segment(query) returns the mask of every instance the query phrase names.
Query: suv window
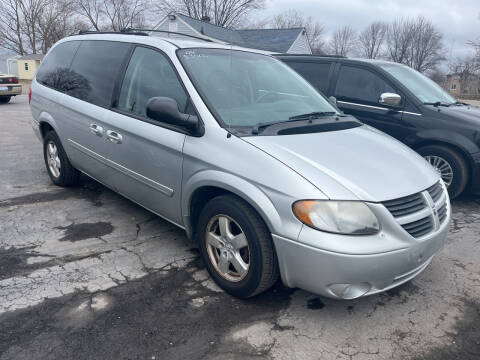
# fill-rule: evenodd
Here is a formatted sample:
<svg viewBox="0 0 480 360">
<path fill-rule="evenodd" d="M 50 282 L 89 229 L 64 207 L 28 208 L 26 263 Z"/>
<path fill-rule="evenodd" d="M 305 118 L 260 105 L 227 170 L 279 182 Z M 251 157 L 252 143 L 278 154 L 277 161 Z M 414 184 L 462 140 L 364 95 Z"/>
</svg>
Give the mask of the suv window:
<svg viewBox="0 0 480 360">
<path fill-rule="evenodd" d="M 328 88 L 329 82 L 329 73 L 331 65 L 330 63 L 322 63 L 300 62 L 287 62 L 287 64 L 300 74 L 316 88 L 322 92 L 326 92 Z"/>
<path fill-rule="evenodd" d="M 164 55 L 157 51 L 149 48 L 141 47 L 137 47 L 133 54 L 124 77 L 120 93 L 118 104 L 118 109 L 142 116 L 146 117 L 146 106 L 148 101 L 153 97 L 168 97 L 176 100 L 180 112 L 187 113 L 187 108 L 188 98 L 175 72 L 170 63 Z"/>
<path fill-rule="evenodd" d="M 68 74 L 70 65 L 77 50 L 80 43 L 79 41 L 68 41 L 60 44 L 54 47 L 42 63 L 36 75 L 36 80 L 42 84 L 63 92 L 67 91 L 70 86 L 67 74 Z"/>
<path fill-rule="evenodd" d="M 389 85 L 384 79 L 371 71 L 366 69 L 342 65 L 336 86 L 335 95 L 338 99 L 344 99 L 355 100 L 368 103 L 377 104 L 381 94 L 387 92 L 396 93 L 396 90 Z"/>
<path fill-rule="evenodd" d="M 128 43 L 105 41 L 91 41 L 82 41 L 70 69 L 69 77 L 71 86 L 67 94 L 103 107 L 110 107 L 113 90 L 121 66 L 132 45 Z"/>
</svg>

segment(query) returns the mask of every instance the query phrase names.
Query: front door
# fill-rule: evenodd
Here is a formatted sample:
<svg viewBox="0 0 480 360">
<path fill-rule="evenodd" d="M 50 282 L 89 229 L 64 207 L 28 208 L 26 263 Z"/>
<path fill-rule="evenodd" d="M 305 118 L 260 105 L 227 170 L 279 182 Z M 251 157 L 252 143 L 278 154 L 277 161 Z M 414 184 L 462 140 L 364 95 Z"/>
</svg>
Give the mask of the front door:
<svg viewBox="0 0 480 360">
<path fill-rule="evenodd" d="M 182 223 L 180 209 L 183 153 L 183 147 L 186 135 L 181 129 L 154 121 L 146 116 L 147 101 L 153 97 L 169 97 L 177 101 L 180 112 L 186 113 L 189 104 L 188 97 L 173 67 L 164 54 L 152 48 L 137 46 L 133 53 L 125 73 L 115 108 L 110 114 L 106 122 L 107 154 L 112 171 L 109 181 L 119 192 L 160 215 L 178 224 Z"/>
<path fill-rule="evenodd" d="M 339 107 L 344 113 L 352 115 L 364 123 L 376 128 L 400 140 L 406 136 L 402 121 L 404 98 L 402 97 L 402 107 L 393 109 L 383 105 L 378 102 L 382 93 L 395 93 L 402 95 L 389 81 L 368 68 L 346 65 L 341 64 L 334 92 Z"/>
</svg>

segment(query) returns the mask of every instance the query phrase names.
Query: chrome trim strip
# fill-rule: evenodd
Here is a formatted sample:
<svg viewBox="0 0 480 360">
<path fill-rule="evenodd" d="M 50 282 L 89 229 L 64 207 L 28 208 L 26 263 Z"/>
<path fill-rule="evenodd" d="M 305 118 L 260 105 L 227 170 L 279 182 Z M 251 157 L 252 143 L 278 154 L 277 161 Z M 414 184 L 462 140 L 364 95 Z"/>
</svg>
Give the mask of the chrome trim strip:
<svg viewBox="0 0 480 360">
<path fill-rule="evenodd" d="M 392 109 L 367 105 L 355 103 L 342 101 L 336 101 L 339 103 L 350 105 L 358 106 L 363 107 L 375 109 L 380 110 L 388 111 L 392 110 Z M 422 116 L 422 114 L 405 111 L 397 110 L 395 110 L 395 112 L 400 113 L 413 115 L 418 116 Z"/>
<path fill-rule="evenodd" d="M 363 107 L 371 108 L 381 110 L 389 111 L 391 109 L 387 108 L 379 107 L 368 105 L 354 103 L 342 101 L 338 101 L 336 102 L 349 105 L 353 105 Z"/>
<path fill-rule="evenodd" d="M 68 139 L 70 146 L 88 156 L 100 162 L 105 165 L 110 167 L 122 173 L 127 176 L 144 184 L 156 190 L 157 190 L 170 197 L 172 197 L 174 193 L 174 190 L 153 180 L 135 172 L 111 160 L 106 158 L 87 148 L 70 139 Z"/>
</svg>

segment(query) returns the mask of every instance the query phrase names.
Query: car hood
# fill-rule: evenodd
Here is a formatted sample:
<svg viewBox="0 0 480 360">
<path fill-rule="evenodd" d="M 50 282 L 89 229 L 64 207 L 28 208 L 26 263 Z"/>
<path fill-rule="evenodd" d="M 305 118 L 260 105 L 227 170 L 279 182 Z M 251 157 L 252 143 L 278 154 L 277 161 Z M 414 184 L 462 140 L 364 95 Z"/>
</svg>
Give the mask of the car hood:
<svg viewBox="0 0 480 360">
<path fill-rule="evenodd" d="M 450 116 L 461 119 L 473 125 L 480 126 L 480 107 L 472 106 L 457 106 L 453 105 L 448 107 L 442 107 L 441 110 L 442 114 Z"/>
<path fill-rule="evenodd" d="M 360 200 L 378 202 L 398 198 L 422 191 L 432 185 L 440 179 L 438 173 L 422 158 L 412 150 L 391 137 L 371 127 L 365 125 L 354 129 L 309 134 L 244 137 L 246 141 L 274 157 L 304 177 L 331 199 L 342 200 Z"/>
</svg>

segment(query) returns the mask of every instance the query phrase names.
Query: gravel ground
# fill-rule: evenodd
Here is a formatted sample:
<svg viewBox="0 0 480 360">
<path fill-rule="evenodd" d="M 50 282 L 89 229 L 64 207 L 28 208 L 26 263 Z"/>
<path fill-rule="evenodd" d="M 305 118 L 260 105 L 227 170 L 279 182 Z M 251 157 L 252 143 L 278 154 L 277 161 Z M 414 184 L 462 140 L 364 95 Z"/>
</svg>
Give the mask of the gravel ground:
<svg viewBox="0 0 480 360">
<path fill-rule="evenodd" d="M 424 272 L 409 283 L 385 293 L 351 301 L 337 301 L 277 285 L 268 292 L 247 301 L 238 300 L 222 293 L 208 277 L 198 257 L 198 252 L 180 230 L 86 177 L 80 187 L 64 189 L 52 186 L 44 168 L 40 144 L 30 128 L 31 117 L 26 96 L 18 96 L 10 104 L 0 106 L 0 238 L 0 360 L 14 359 L 253 359 L 480 359 L 480 198 L 469 194 L 454 202 L 451 231 L 445 247 Z"/>
</svg>

